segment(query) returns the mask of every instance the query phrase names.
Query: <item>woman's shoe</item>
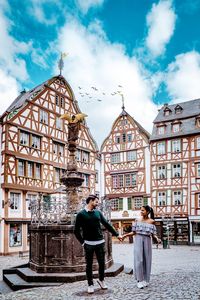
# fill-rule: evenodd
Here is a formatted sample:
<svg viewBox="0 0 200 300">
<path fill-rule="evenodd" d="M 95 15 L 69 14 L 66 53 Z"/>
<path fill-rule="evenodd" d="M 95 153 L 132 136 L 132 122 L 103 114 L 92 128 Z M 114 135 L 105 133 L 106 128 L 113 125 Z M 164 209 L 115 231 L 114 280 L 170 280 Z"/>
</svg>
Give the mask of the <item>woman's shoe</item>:
<svg viewBox="0 0 200 300">
<path fill-rule="evenodd" d="M 143 287 L 147 287 L 149 284 L 149 282 L 144 281 L 142 282 L 143 286 Z"/>
<path fill-rule="evenodd" d="M 143 282 L 137 282 L 137 286 L 140 290 L 141 289 L 145 286 L 143 286 Z"/>
</svg>

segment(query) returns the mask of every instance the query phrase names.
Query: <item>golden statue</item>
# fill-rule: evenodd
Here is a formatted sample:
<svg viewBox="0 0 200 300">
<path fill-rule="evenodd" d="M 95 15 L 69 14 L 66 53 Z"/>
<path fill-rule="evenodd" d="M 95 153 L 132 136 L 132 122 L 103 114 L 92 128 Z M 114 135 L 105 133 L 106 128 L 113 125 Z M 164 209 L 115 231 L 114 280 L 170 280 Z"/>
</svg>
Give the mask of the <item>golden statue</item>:
<svg viewBox="0 0 200 300">
<path fill-rule="evenodd" d="M 87 115 L 83 113 L 81 113 L 74 115 L 70 116 L 69 114 L 65 113 L 60 118 L 68 121 L 68 142 L 72 141 L 74 142 L 78 139 L 78 135 L 80 128 L 80 123 L 84 120 Z"/>
</svg>

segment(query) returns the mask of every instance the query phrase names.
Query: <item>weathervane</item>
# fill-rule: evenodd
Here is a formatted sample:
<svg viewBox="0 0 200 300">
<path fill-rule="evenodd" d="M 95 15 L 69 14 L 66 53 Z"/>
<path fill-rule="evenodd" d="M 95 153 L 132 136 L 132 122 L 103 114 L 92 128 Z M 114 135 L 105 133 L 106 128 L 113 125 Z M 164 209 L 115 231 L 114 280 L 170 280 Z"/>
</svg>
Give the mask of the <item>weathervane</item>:
<svg viewBox="0 0 200 300">
<path fill-rule="evenodd" d="M 60 75 L 62 75 L 62 71 L 64 67 L 64 63 L 63 59 L 69 54 L 67 53 L 63 53 L 61 52 L 59 61 L 58 62 L 58 66 L 60 71 Z"/>
</svg>

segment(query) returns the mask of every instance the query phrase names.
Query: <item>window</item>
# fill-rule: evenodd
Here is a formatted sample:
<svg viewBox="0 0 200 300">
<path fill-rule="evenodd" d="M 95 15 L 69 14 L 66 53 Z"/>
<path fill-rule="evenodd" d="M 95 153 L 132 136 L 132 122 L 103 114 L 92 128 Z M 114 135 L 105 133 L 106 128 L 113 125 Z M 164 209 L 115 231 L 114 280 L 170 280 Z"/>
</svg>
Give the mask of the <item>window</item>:
<svg viewBox="0 0 200 300">
<path fill-rule="evenodd" d="M 119 187 L 123 187 L 124 185 L 123 175 L 118 175 L 118 177 Z"/>
<path fill-rule="evenodd" d="M 64 145 L 62 144 L 53 142 L 53 153 L 58 156 L 64 156 Z"/>
<path fill-rule="evenodd" d="M 165 206 L 166 204 L 166 192 L 158 192 L 158 205 L 161 206 Z"/>
<path fill-rule="evenodd" d="M 34 164 L 32 162 L 28 162 L 28 177 L 31 177 L 32 179 L 33 175 L 33 171 L 34 167 L 33 169 Z"/>
<path fill-rule="evenodd" d="M 123 210 L 123 198 L 120 198 L 116 199 L 112 199 L 111 202 L 111 207 L 112 211 L 116 211 Z"/>
<path fill-rule="evenodd" d="M 130 187 L 131 185 L 131 174 L 127 174 L 126 176 L 125 174 L 125 185 L 126 187 Z"/>
<path fill-rule="evenodd" d="M 13 210 L 18 210 L 16 211 L 20 210 L 20 204 L 21 198 L 21 194 L 17 193 L 15 193 L 11 192 L 10 195 L 10 209 Z"/>
<path fill-rule="evenodd" d="M 16 224 L 10 223 L 9 241 L 9 245 L 10 247 L 14 247 L 21 246 L 22 244 L 22 225 L 20 224 Z"/>
<path fill-rule="evenodd" d="M 161 155 L 165 154 L 165 142 L 164 141 L 162 142 L 157 143 L 157 155 Z"/>
<path fill-rule="evenodd" d="M 131 174 L 131 186 L 135 186 L 136 184 L 136 174 L 134 173 L 135 174 Z"/>
<path fill-rule="evenodd" d="M 40 149 L 41 138 L 38 136 L 34 135 L 33 134 L 31 139 L 32 141 L 31 147 L 35 148 Z"/>
<path fill-rule="evenodd" d="M 56 102 L 56 105 L 59 106 L 59 96 L 57 94 L 55 98 Z"/>
<path fill-rule="evenodd" d="M 199 177 L 200 177 L 200 163 L 197 163 L 196 166 L 196 176 Z"/>
<path fill-rule="evenodd" d="M 62 120 L 58 117 L 56 117 L 56 128 L 60 130 L 62 130 Z"/>
<path fill-rule="evenodd" d="M 85 151 L 82 151 L 82 161 L 85 163 L 89 163 L 89 152 Z"/>
<path fill-rule="evenodd" d="M 141 208 L 143 204 L 143 198 L 141 197 L 134 197 L 133 199 L 134 207 L 136 210 Z"/>
<path fill-rule="evenodd" d="M 128 142 L 132 142 L 132 134 L 127 134 L 127 138 Z"/>
<path fill-rule="evenodd" d="M 42 110 L 40 112 L 40 122 L 44 124 L 48 124 L 48 113 L 46 111 Z"/>
<path fill-rule="evenodd" d="M 161 135 L 165 133 L 165 127 L 163 126 L 159 126 L 157 129 L 159 135 Z"/>
<path fill-rule="evenodd" d="M 196 140 L 196 148 L 199 149 L 200 149 L 200 137 L 197 137 Z"/>
<path fill-rule="evenodd" d="M 27 197 L 26 202 L 27 200 L 27 209 L 30 210 L 31 210 L 31 204 L 35 203 L 37 199 L 37 195 L 35 194 L 28 194 Z"/>
<path fill-rule="evenodd" d="M 164 116 L 169 116 L 170 115 L 172 111 L 168 108 L 165 108 L 164 112 Z"/>
<path fill-rule="evenodd" d="M 136 159 L 136 151 L 134 150 L 132 151 L 128 151 L 127 154 L 127 161 L 135 161 Z"/>
<path fill-rule="evenodd" d="M 95 183 L 98 183 L 99 181 L 99 175 L 97 170 L 95 173 Z"/>
<path fill-rule="evenodd" d="M 164 165 L 158 166 L 158 170 L 157 168 L 158 172 L 158 179 L 165 179 L 166 177 L 166 166 Z"/>
<path fill-rule="evenodd" d="M 77 161 L 81 161 L 81 151 L 82 150 L 78 149 L 76 151 L 76 159 Z"/>
<path fill-rule="evenodd" d="M 173 124 L 172 127 L 173 132 L 175 133 L 180 131 L 180 124 L 179 123 L 177 124 Z"/>
<path fill-rule="evenodd" d="M 172 177 L 181 177 L 181 165 L 179 164 L 173 164 L 172 167 Z"/>
<path fill-rule="evenodd" d="M 181 140 L 179 139 L 177 140 L 172 140 L 172 152 L 180 152 L 181 150 Z"/>
<path fill-rule="evenodd" d="M 25 161 L 21 160 L 19 160 L 18 163 L 18 176 L 25 176 Z"/>
<path fill-rule="evenodd" d="M 116 136 L 115 139 L 115 141 L 118 145 L 120 142 L 120 136 Z"/>
<path fill-rule="evenodd" d="M 120 153 L 114 153 L 112 154 L 111 155 L 111 163 L 120 163 Z"/>
<path fill-rule="evenodd" d="M 173 201 L 174 205 L 181 205 L 182 203 L 182 192 L 180 191 L 173 191 Z"/>
<path fill-rule="evenodd" d="M 180 114 L 182 112 L 183 108 L 180 106 L 178 104 L 175 108 L 175 114 Z"/>
<path fill-rule="evenodd" d="M 124 132 L 122 135 L 122 142 L 125 143 L 126 141 L 126 134 Z"/>
<path fill-rule="evenodd" d="M 60 99 L 60 104 L 61 108 L 64 108 L 64 98 L 62 96 Z"/>
<path fill-rule="evenodd" d="M 200 208 L 200 194 L 197 194 L 197 207 Z"/>
<path fill-rule="evenodd" d="M 82 174 L 82 175 L 84 179 L 83 186 L 88 187 L 89 187 L 89 185 L 90 175 L 88 174 Z"/>
<path fill-rule="evenodd" d="M 29 134 L 25 132 L 21 131 L 20 132 L 20 144 L 25 146 L 29 146 Z"/>
<path fill-rule="evenodd" d="M 55 168 L 55 182 L 60 182 L 60 169 L 59 168 Z"/>
<path fill-rule="evenodd" d="M 112 184 L 113 188 L 117 188 L 118 186 L 118 177 L 119 176 L 116 175 L 112 176 Z"/>
<path fill-rule="evenodd" d="M 197 127 L 200 127 L 200 117 L 197 117 L 196 119 L 196 123 L 195 121 Z"/>
<path fill-rule="evenodd" d="M 41 164 L 37 163 L 36 164 L 36 169 L 35 178 L 37 179 L 41 179 Z"/>
<path fill-rule="evenodd" d="M 127 119 L 123 119 L 125 120 L 121 120 L 121 125 L 124 126 L 128 124 L 128 123 Z"/>
</svg>

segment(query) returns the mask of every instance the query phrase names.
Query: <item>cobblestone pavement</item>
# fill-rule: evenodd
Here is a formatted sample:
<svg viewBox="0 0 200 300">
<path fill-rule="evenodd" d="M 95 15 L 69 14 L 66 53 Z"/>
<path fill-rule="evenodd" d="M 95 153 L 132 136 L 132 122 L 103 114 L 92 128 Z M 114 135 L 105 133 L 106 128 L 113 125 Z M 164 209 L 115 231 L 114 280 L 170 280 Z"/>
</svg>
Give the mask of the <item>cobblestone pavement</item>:
<svg viewBox="0 0 200 300">
<path fill-rule="evenodd" d="M 94 300 L 98 299 L 115 300 L 122 299 L 127 300 L 131 299 L 144 300 L 146 299 L 153 300 L 161 299 L 166 300 L 176 300 L 181 299 L 200 300 L 200 247 L 178 246 L 173 246 L 169 249 L 153 249 L 153 264 L 151 280 L 149 287 L 140 290 L 136 288 L 136 283 L 133 276 L 123 273 L 113 278 L 106 278 L 109 289 L 105 291 L 100 290 L 95 282 L 95 292 L 92 296 L 87 294 L 87 285 L 86 281 L 79 282 L 68 284 L 63 284 L 58 287 L 38 288 L 9 293 L 0 295 L 0 299 L 9 300 L 80 300 L 88 299 Z M 113 244 L 113 257 L 116 262 L 120 262 L 128 267 L 132 267 L 133 255 L 133 244 Z M 24 263 L 25 259 L 20 259 L 16 257 L 9 258 L 9 265 L 13 265 L 20 263 Z M 1 269 L 8 266 L 7 257 L 0 257 Z"/>
</svg>

